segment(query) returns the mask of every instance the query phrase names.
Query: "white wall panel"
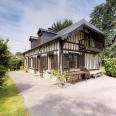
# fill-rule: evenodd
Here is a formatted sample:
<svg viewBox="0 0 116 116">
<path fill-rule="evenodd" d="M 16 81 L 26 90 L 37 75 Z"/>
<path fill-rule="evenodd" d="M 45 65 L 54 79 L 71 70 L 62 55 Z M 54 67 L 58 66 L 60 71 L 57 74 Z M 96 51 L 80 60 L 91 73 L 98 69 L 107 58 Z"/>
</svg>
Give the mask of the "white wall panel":
<svg viewBox="0 0 116 116">
<path fill-rule="evenodd" d="M 92 54 L 90 55 L 92 56 L 91 63 L 92 61 L 91 65 L 91 69 L 94 69 L 94 55 Z"/>
<path fill-rule="evenodd" d="M 57 41 L 57 49 L 59 49 L 59 41 Z"/>
<path fill-rule="evenodd" d="M 94 54 L 85 53 L 85 67 L 88 69 L 99 69 L 99 61 L 98 54 L 94 55 Z"/>
<path fill-rule="evenodd" d="M 95 55 L 94 61 L 95 63 L 95 69 L 99 69 L 99 59 L 98 55 L 99 54 Z"/>
<path fill-rule="evenodd" d="M 68 43 L 66 43 L 66 49 L 68 49 Z"/>
<path fill-rule="evenodd" d="M 70 36 L 67 40 L 68 41 L 76 43 L 79 43 L 79 40 L 83 39 L 83 33 L 82 32 L 78 32 L 74 35 Z M 75 50 L 79 50 L 79 45 L 74 44 L 70 43 L 64 43 L 67 45 L 65 45 L 64 46 L 63 48 L 65 48 L 65 46 L 66 46 L 66 50 L 67 49 Z M 69 48 L 68 48 L 68 44 L 69 44 Z"/>
</svg>

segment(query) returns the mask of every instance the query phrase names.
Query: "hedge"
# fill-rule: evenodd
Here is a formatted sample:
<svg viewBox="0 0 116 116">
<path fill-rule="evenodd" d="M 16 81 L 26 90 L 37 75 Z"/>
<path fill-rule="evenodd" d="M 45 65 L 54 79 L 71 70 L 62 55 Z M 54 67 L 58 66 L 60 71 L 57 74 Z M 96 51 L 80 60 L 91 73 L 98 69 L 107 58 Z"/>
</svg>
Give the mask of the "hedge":
<svg viewBox="0 0 116 116">
<path fill-rule="evenodd" d="M 107 75 L 116 77 L 116 58 L 108 58 L 104 60 L 105 67 L 106 73 Z"/>
<path fill-rule="evenodd" d="M 20 66 L 22 66 L 24 62 L 23 59 L 19 59 L 13 58 L 12 60 L 11 58 L 9 65 L 10 63 L 10 67 L 9 67 L 10 69 L 13 65 L 13 67 L 17 67 L 17 69 L 20 69 Z"/>
</svg>

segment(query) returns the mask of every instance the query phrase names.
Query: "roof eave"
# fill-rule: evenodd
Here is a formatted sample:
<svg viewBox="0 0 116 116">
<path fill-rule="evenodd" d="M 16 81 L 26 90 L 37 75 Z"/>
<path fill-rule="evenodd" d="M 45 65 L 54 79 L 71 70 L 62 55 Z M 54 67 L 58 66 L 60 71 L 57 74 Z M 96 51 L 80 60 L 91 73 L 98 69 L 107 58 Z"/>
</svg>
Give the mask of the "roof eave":
<svg viewBox="0 0 116 116">
<path fill-rule="evenodd" d="M 103 35 L 106 35 L 104 33 L 99 30 L 99 31 L 85 24 L 83 24 L 83 27 L 87 27 L 89 29 L 93 30 L 93 31 Z"/>
<path fill-rule="evenodd" d="M 34 48 L 33 48 L 22 53 L 23 55 L 28 52 L 39 47 L 41 47 L 41 46 L 53 41 L 58 40 L 56 39 L 61 39 L 61 36 L 58 36 L 58 37 L 49 41 L 39 45 Z"/>
</svg>

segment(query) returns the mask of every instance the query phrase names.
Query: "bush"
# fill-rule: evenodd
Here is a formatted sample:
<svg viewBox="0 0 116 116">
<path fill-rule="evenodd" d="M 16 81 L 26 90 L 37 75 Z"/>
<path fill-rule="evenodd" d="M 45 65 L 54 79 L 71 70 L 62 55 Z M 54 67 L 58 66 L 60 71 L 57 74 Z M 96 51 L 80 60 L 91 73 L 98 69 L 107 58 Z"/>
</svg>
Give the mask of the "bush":
<svg viewBox="0 0 116 116">
<path fill-rule="evenodd" d="M 116 58 L 108 58 L 104 60 L 106 73 L 108 75 L 116 77 Z"/>
<path fill-rule="evenodd" d="M 10 70 L 12 66 L 15 67 L 17 67 L 17 69 L 20 69 L 20 66 L 22 66 L 24 61 L 22 60 L 24 59 L 18 59 L 14 58 L 10 60 L 10 68 L 9 66 Z"/>
<path fill-rule="evenodd" d="M 57 81 L 61 83 L 61 85 L 65 85 L 66 81 L 66 80 L 70 80 L 70 76 L 67 76 L 65 71 L 63 72 L 62 72 L 58 70 L 52 70 L 51 74 L 51 78 L 55 76 L 57 76 Z"/>
<path fill-rule="evenodd" d="M 0 89 L 5 85 L 5 81 L 7 76 L 6 74 L 7 70 L 4 66 L 0 65 Z"/>
<path fill-rule="evenodd" d="M 0 89 L 5 85 L 5 81 L 7 76 L 8 66 L 9 68 L 9 63 L 10 57 L 11 59 L 10 53 L 8 49 L 7 42 L 8 44 L 8 40 L 6 40 L 6 41 L 1 38 L 0 39 Z"/>
</svg>

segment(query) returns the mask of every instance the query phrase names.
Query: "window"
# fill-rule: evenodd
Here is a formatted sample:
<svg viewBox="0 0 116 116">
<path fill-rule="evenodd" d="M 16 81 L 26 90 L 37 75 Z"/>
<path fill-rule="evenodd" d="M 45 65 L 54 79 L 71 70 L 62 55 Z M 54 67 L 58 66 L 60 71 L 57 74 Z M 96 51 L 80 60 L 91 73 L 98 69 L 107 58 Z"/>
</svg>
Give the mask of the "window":
<svg viewBox="0 0 116 116">
<path fill-rule="evenodd" d="M 31 67 L 31 58 L 29 58 L 29 67 Z"/>
<path fill-rule="evenodd" d="M 69 54 L 69 68 L 78 68 L 79 67 L 78 62 L 79 64 L 79 59 L 78 54 Z"/>
<path fill-rule="evenodd" d="M 36 68 L 36 57 L 33 57 L 32 60 L 33 64 L 32 62 L 32 67 L 35 68 Z"/>
</svg>

